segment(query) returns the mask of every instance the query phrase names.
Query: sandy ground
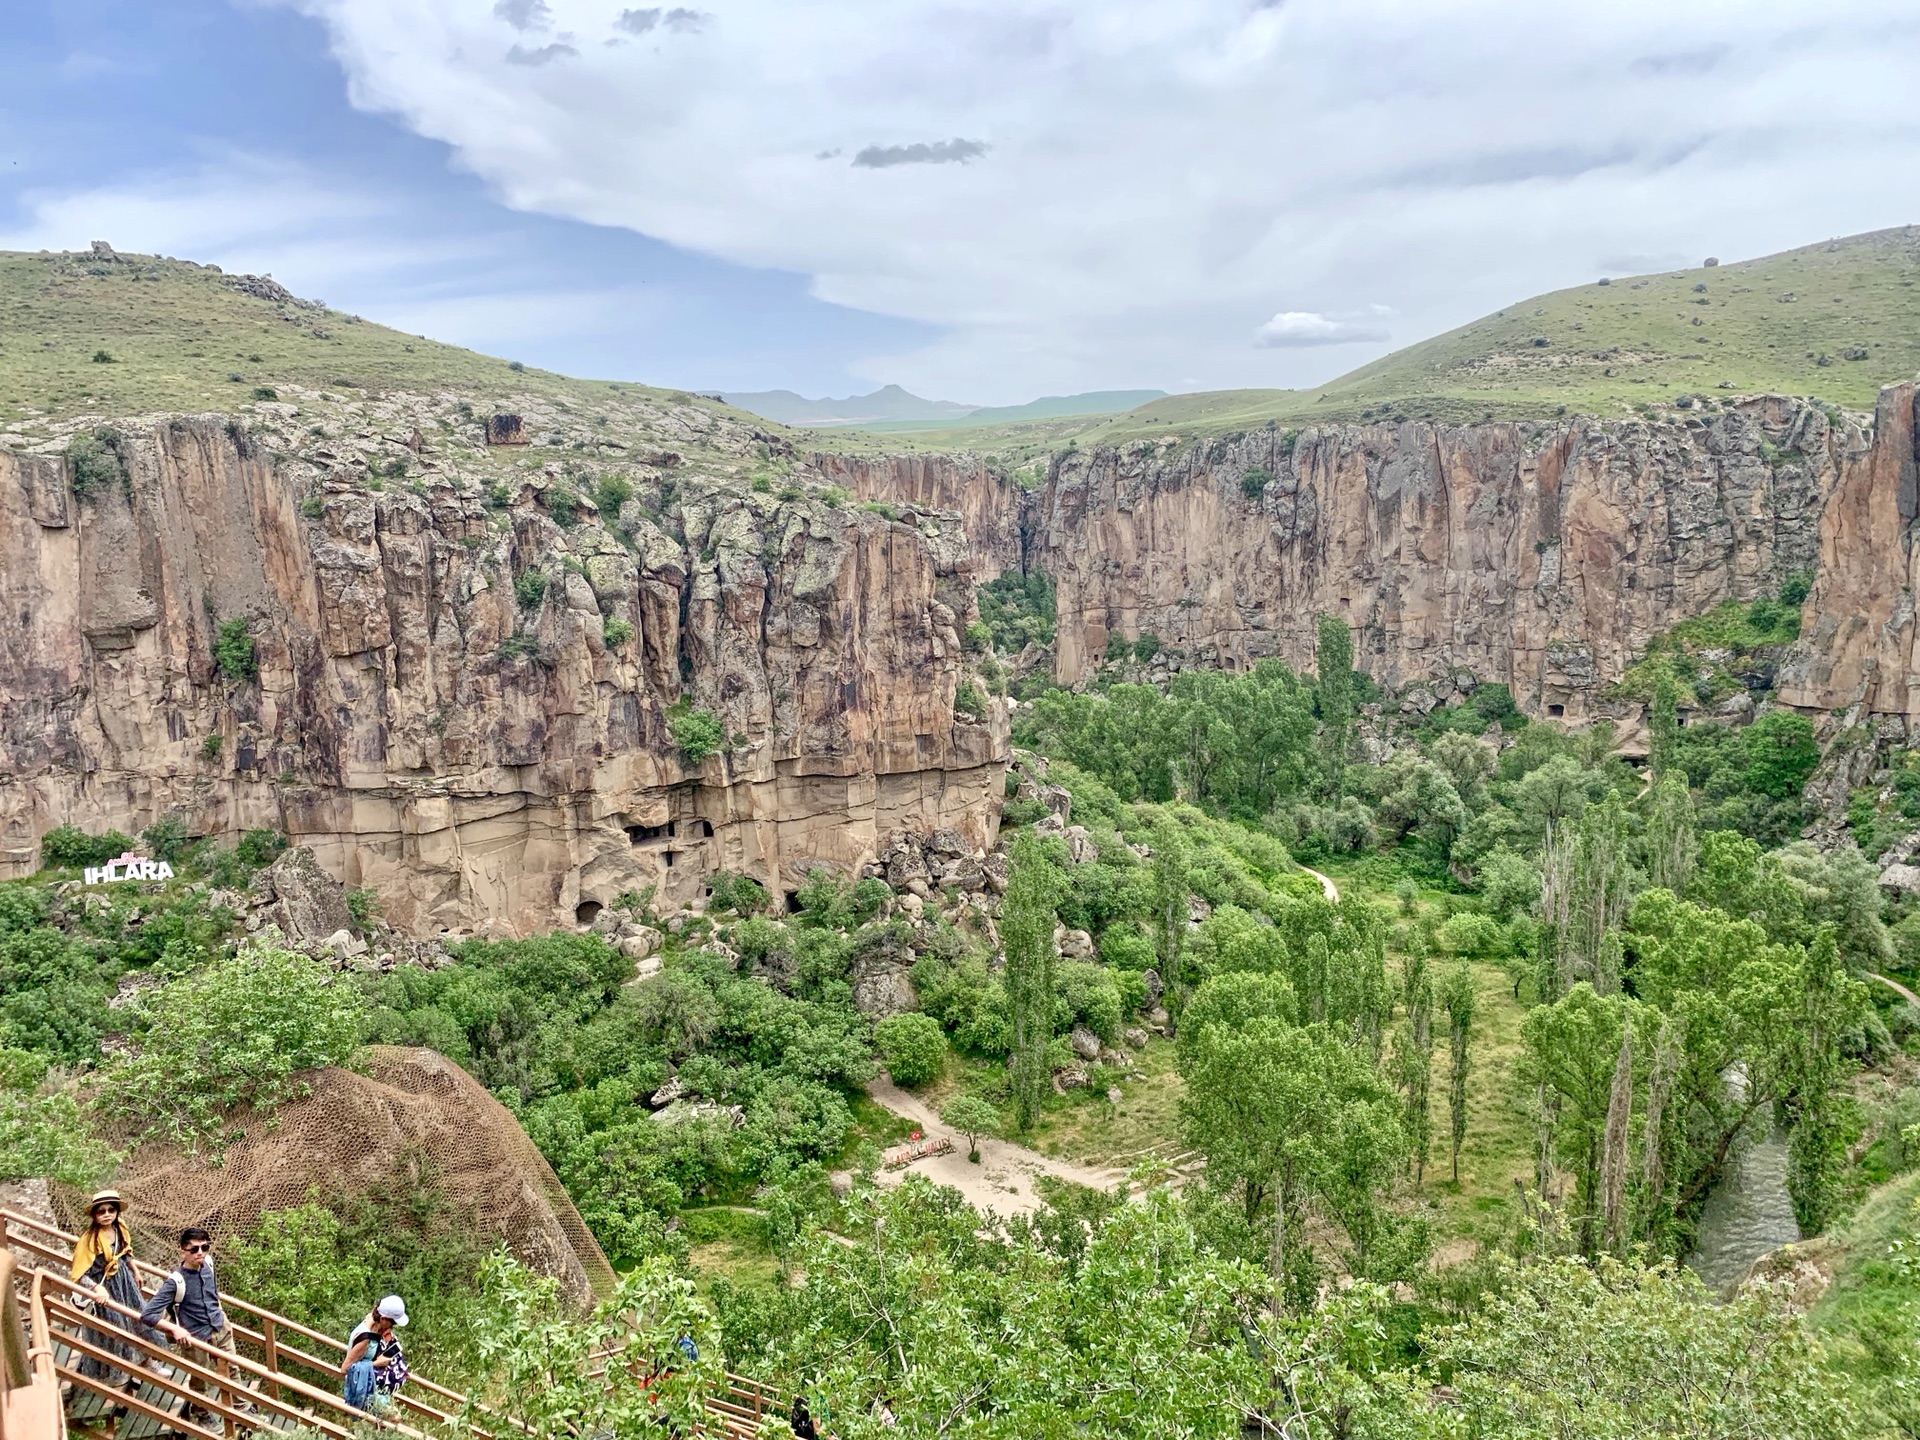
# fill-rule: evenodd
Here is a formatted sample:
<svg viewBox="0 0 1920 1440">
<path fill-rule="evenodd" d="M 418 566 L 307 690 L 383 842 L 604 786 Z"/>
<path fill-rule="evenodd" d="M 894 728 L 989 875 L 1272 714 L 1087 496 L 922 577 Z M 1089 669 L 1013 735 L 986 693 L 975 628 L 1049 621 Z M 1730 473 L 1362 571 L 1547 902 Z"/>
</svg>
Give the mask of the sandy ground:
<svg viewBox="0 0 1920 1440">
<path fill-rule="evenodd" d="M 985 1136 L 980 1137 L 981 1163 L 973 1164 L 967 1158 L 965 1137 L 952 1131 L 922 1101 L 883 1078 L 868 1083 L 868 1092 L 878 1104 L 917 1123 L 927 1136 L 950 1135 L 955 1143 L 952 1153 L 923 1159 L 899 1170 L 878 1172 L 877 1181 L 882 1186 L 898 1185 L 908 1174 L 921 1174 L 937 1184 L 958 1188 L 972 1206 L 1008 1217 L 1034 1212 L 1041 1204 L 1034 1187 L 1035 1178 L 1044 1173 L 1094 1189 L 1108 1190 L 1125 1178 L 1124 1171 L 1095 1169 L 1049 1158 L 1017 1144 Z"/>
</svg>

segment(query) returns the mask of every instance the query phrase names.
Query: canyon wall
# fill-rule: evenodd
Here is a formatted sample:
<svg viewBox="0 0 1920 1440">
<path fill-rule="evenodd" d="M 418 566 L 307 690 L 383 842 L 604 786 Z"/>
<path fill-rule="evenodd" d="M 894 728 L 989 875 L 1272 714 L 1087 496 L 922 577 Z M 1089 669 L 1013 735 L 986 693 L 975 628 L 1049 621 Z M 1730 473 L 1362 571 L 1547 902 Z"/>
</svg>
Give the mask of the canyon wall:
<svg viewBox="0 0 1920 1440">
<path fill-rule="evenodd" d="M 1197 662 L 1241 670 L 1269 655 L 1311 669 L 1317 614 L 1341 615 L 1354 629 L 1357 664 L 1390 689 L 1468 671 L 1476 680 L 1505 682 L 1528 711 L 1573 719 L 1614 711 L 1604 692 L 1656 634 L 1729 598 L 1749 600 L 1820 564 L 1828 497 L 1868 487 L 1889 462 L 1861 420 L 1802 401 L 1766 397 L 1697 411 L 1674 423 L 1592 421 L 1450 427 L 1418 422 L 1250 432 L 1219 440 L 1068 452 L 1028 503 L 1026 558 L 1055 577 L 1058 611 L 1055 679 L 1080 684 L 1101 664 L 1109 637 L 1152 634 Z"/>
<path fill-rule="evenodd" d="M 57 823 L 135 831 L 166 814 L 183 818 L 192 834 L 227 836 L 265 825 L 309 846 L 345 884 L 377 888 L 390 921 L 414 929 L 527 931 L 586 919 L 622 892 L 656 884 L 666 906 L 697 900 L 712 872 L 731 869 L 790 892 L 814 864 L 855 871 L 895 829 L 956 828 L 975 846 L 992 844 L 1007 752 L 1004 707 L 955 713 L 964 663 L 958 634 L 974 615 L 972 551 L 958 518 L 914 511 L 898 520 L 813 496 L 785 499 L 736 483 L 679 480 L 669 517 L 621 509 L 619 526 L 559 524 L 540 494 L 561 466 L 488 484 L 441 471 L 387 491 L 358 472 L 301 472 L 219 416 L 120 428 L 128 483 L 76 496 L 65 459 L 0 451 L 0 876 L 36 869 L 39 837 Z M 682 700 L 721 719 L 726 746 L 699 764 L 682 761 L 668 728 Z M 256 678 L 232 678 L 215 663 L 219 626 L 242 620 L 258 655 Z"/>
<path fill-rule="evenodd" d="M 1914 382 L 1883 388 L 1876 411 L 1874 447 L 1864 463 L 1849 467 L 1825 508 L 1821 526 L 1818 570 L 1803 615 L 1802 639 L 1780 670 L 1778 693 L 1783 702 L 1808 709 L 1841 710 L 1857 706 L 1866 712 L 1920 719 L 1920 634 L 1916 634 L 1914 597 L 1920 585 L 1912 528 L 1920 513 L 1920 427 Z"/>
</svg>

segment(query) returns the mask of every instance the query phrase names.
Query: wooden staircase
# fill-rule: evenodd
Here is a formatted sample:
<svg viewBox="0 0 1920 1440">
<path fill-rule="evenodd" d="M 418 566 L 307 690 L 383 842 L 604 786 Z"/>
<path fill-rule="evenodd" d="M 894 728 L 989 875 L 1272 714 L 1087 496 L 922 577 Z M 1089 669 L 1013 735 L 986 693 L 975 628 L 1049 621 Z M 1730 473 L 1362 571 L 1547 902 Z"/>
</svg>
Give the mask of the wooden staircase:
<svg viewBox="0 0 1920 1440">
<path fill-rule="evenodd" d="M 224 1292 L 220 1295 L 239 1348 L 235 1357 L 196 1344 L 191 1349 L 156 1345 L 132 1331 L 109 1327 L 112 1340 L 134 1352 L 125 1359 L 87 1337 L 102 1332 L 101 1320 L 76 1304 L 69 1275 L 74 1236 L 27 1216 L 0 1208 L 0 1272 L 6 1282 L 0 1296 L 14 1296 L 26 1314 L 6 1317 L 6 1335 L 31 1342 L 18 1357 L 8 1349 L 0 1440 L 63 1440 L 68 1425 L 121 1440 L 155 1440 L 175 1434 L 189 1440 L 233 1440 L 304 1429 L 332 1440 L 356 1440 L 355 1431 L 368 1427 L 419 1440 L 467 1431 L 475 1440 L 496 1440 L 492 1430 L 514 1426 L 461 1395 L 412 1371 L 389 1413 L 377 1415 L 348 1406 L 336 1388 L 347 1348 L 345 1342 Z M 723 1389 L 706 1402 L 709 1436 L 752 1440 L 762 1417 L 781 1408 L 769 1386 L 728 1372 Z M 132 1390 L 82 1372 L 87 1358 L 138 1378 Z M 167 1272 L 135 1260 L 144 1290 L 150 1293 Z M 56 1397 L 62 1382 L 69 1386 L 64 1412 Z M 136 1313 L 109 1301 L 96 1301 L 125 1316 Z M 215 1373 L 215 1365 L 231 1366 L 231 1378 Z"/>
</svg>

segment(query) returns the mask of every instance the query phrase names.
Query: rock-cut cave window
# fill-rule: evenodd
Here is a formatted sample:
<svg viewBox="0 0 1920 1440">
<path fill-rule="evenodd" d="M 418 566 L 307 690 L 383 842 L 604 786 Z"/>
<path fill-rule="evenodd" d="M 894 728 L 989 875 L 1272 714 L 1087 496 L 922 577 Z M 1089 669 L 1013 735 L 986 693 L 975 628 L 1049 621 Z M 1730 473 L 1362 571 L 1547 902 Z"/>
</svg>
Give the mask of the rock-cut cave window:
<svg viewBox="0 0 1920 1440">
<path fill-rule="evenodd" d="M 603 906 L 600 902 L 593 900 L 583 900 L 576 907 L 576 922 L 582 925 L 590 925 L 596 920 L 603 910 Z"/>
</svg>

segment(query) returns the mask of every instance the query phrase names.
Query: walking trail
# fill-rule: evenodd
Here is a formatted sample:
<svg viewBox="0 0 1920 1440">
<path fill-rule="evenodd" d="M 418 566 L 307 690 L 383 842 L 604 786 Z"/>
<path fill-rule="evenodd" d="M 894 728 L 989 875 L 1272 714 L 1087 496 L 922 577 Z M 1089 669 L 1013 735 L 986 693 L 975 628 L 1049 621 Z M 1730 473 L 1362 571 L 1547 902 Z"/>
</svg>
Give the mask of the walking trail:
<svg viewBox="0 0 1920 1440">
<path fill-rule="evenodd" d="M 982 1161 L 975 1165 L 967 1160 L 966 1137 L 953 1131 L 921 1100 L 881 1077 L 868 1083 L 868 1093 L 878 1104 L 916 1123 L 927 1136 L 949 1135 L 955 1148 L 948 1154 L 925 1158 L 897 1171 L 881 1170 L 876 1179 L 881 1186 L 899 1185 L 910 1172 L 923 1175 L 938 1185 L 954 1186 L 979 1211 L 991 1210 L 1007 1218 L 1037 1211 L 1041 1203 L 1033 1182 L 1043 1174 L 1106 1192 L 1126 1178 L 1124 1170 L 1093 1168 L 1051 1158 L 1017 1144 L 984 1135 L 978 1138 Z"/>
<path fill-rule="evenodd" d="M 1303 872 L 1312 876 L 1319 881 L 1326 898 L 1330 902 L 1337 903 L 1340 898 L 1340 893 L 1336 884 L 1331 878 L 1324 874 L 1307 866 L 1298 866 Z"/>
</svg>

